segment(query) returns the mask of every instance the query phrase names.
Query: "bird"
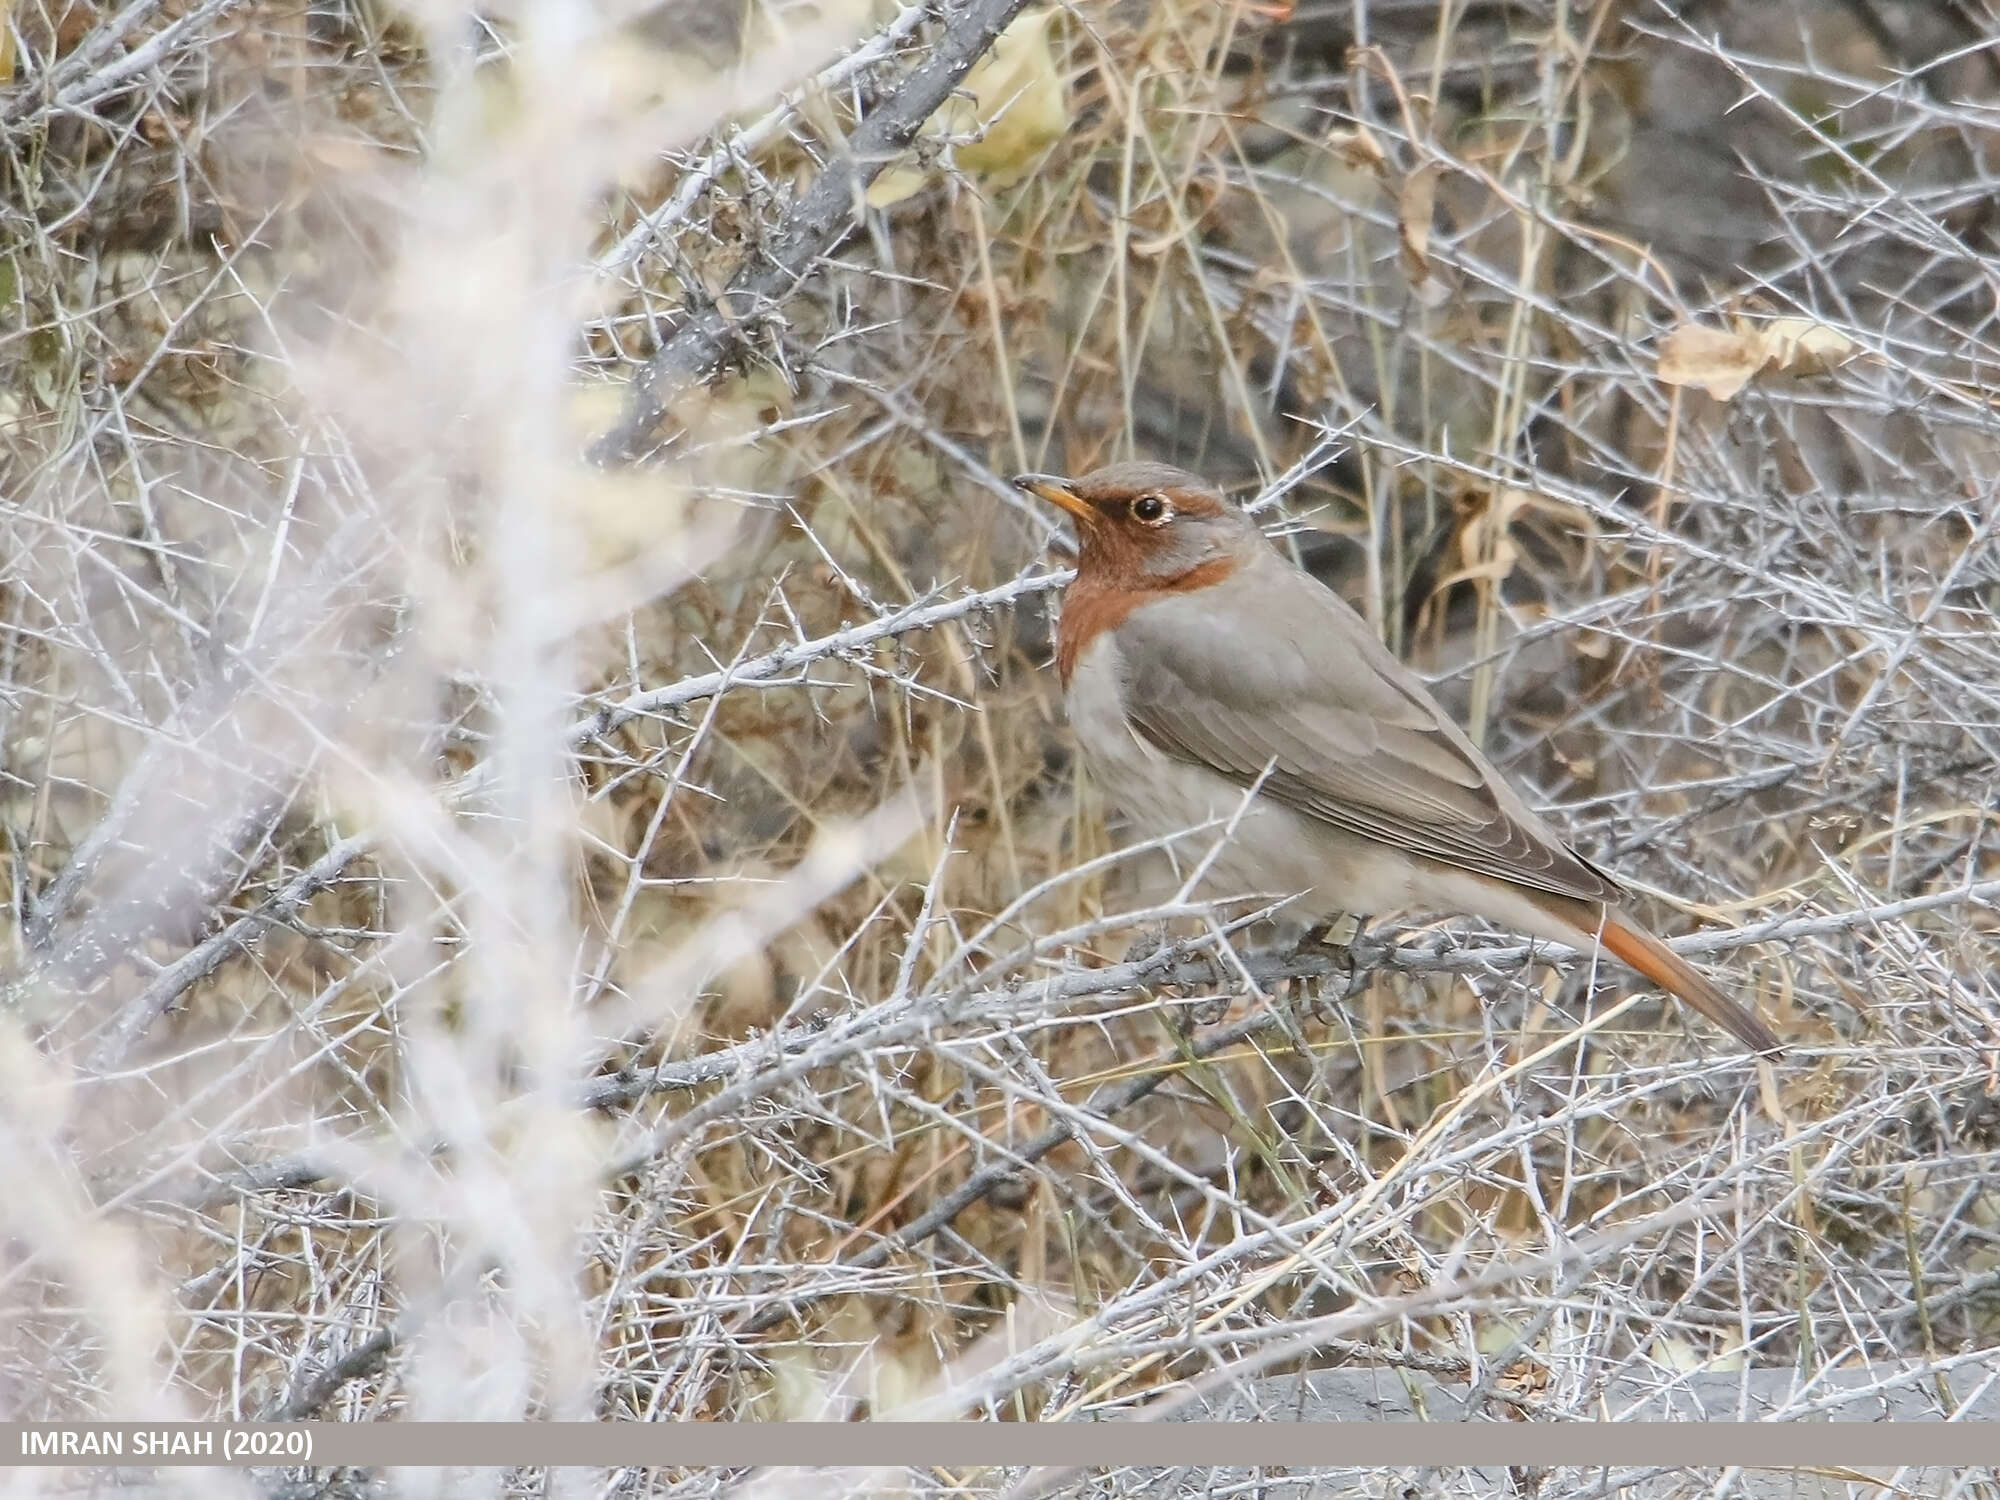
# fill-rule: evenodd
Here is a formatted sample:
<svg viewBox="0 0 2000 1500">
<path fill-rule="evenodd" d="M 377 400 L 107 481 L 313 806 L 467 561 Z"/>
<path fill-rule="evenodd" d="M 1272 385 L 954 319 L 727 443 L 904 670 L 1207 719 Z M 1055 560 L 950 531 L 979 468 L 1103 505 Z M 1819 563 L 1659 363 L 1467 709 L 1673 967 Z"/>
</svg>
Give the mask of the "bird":
<svg viewBox="0 0 2000 1500">
<path fill-rule="evenodd" d="M 1603 950 L 1727 1031 L 1756 1054 L 1779 1054 L 1777 1035 L 1634 918 L 1619 880 L 1577 852 L 1523 798 L 1349 604 L 1275 547 L 1250 515 L 1198 475 L 1160 462 L 1119 462 L 1076 477 L 1023 472 L 1013 485 L 1069 513 L 1078 536 L 1077 571 L 1063 592 L 1054 653 L 1069 719 L 1085 766 L 1139 834 L 1162 840 L 1209 823 L 1230 827 L 1206 877 L 1234 891 L 1292 895 L 1291 914 L 1319 922 L 1412 909 L 1467 915 L 1584 952 Z"/>
</svg>

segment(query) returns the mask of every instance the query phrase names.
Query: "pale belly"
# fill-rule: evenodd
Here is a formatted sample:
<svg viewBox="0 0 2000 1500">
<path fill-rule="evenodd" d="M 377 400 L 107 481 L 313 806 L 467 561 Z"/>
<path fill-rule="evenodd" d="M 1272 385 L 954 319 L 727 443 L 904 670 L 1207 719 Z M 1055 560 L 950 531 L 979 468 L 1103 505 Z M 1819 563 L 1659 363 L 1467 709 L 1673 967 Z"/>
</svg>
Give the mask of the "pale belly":
<svg viewBox="0 0 2000 1500">
<path fill-rule="evenodd" d="M 1067 695 L 1068 713 L 1086 766 L 1097 788 L 1125 817 L 1136 840 L 1167 839 L 1175 870 L 1182 880 L 1201 872 L 1190 898 L 1208 900 L 1240 897 L 1291 898 L 1284 916 L 1314 923 L 1347 913 L 1370 916 L 1420 903 L 1412 861 L 1383 845 L 1351 835 L 1256 796 L 1217 774 L 1169 757 L 1131 733 L 1119 708 L 1115 644 L 1101 637 L 1078 664 Z"/>
<path fill-rule="evenodd" d="M 1087 769 L 1101 792 L 1127 819 L 1137 840 L 1166 839 L 1179 882 L 1193 879 L 1189 899 L 1290 898 L 1280 917 L 1285 922 L 1319 923 L 1344 914 L 1370 918 L 1410 911 L 1477 914 L 1516 931 L 1572 944 L 1588 939 L 1516 888 L 1426 860 L 1259 797 L 1221 775 L 1170 757 L 1132 733 L 1121 710 L 1116 644 L 1107 633 L 1078 662 L 1067 693 L 1068 713 Z M 1156 900 L 1175 893 L 1150 890 Z"/>
</svg>

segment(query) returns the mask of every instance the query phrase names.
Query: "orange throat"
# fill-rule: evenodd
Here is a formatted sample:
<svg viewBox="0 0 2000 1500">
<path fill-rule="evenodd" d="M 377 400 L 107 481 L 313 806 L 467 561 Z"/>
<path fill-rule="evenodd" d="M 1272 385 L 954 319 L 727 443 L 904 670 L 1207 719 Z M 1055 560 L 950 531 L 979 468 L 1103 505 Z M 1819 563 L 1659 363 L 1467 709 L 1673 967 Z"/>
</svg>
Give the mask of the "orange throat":
<svg viewBox="0 0 2000 1500">
<path fill-rule="evenodd" d="M 1237 570 L 1237 560 L 1225 557 L 1208 561 L 1172 579 L 1133 584 L 1106 575 L 1106 570 L 1083 567 L 1064 593 L 1056 641 L 1056 663 L 1061 685 L 1067 690 L 1078 662 L 1101 634 L 1116 629 L 1142 605 L 1179 594 L 1191 593 L 1221 583 Z"/>
</svg>

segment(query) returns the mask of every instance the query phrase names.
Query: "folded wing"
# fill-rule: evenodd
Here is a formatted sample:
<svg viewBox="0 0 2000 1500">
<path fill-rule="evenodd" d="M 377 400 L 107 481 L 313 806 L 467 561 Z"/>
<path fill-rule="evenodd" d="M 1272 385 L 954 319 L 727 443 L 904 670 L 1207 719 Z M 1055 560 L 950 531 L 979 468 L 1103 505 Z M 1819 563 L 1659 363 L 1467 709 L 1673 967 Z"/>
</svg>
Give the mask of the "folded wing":
<svg viewBox="0 0 2000 1500">
<path fill-rule="evenodd" d="M 1251 589 L 1252 609 L 1215 612 L 1197 595 L 1169 597 L 1136 612 L 1118 628 L 1125 716 L 1135 732 L 1166 754 L 1209 768 L 1242 786 L 1262 781 L 1262 794 L 1343 830 L 1419 855 L 1549 894 L 1595 902 L 1617 901 L 1618 884 L 1567 847 L 1497 773 L 1412 674 L 1394 658 L 1343 600 L 1274 555 L 1240 572 L 1224 587 Z M 1254 638 L 1235 639 L 1228 619 L 1254 626 Z"/>
</svg>

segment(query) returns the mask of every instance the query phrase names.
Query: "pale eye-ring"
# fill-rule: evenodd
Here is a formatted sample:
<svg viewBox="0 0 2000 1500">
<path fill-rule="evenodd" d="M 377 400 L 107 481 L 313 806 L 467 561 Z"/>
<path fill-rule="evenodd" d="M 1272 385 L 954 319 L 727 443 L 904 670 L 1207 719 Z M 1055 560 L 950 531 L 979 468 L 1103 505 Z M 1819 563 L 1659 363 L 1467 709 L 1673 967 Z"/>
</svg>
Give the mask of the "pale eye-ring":
<svg viewBox="0 0 2000 1500">
<path fill-rule="evenodd" d="M 1154 526 L 1165 524 L 1172 516 L 1172 509 L 1164 496 L 1154 493 L 1139 496 L 1133 503 L 1131 510 L 1134 518 L 1144 524 Z"/>
</svg>

